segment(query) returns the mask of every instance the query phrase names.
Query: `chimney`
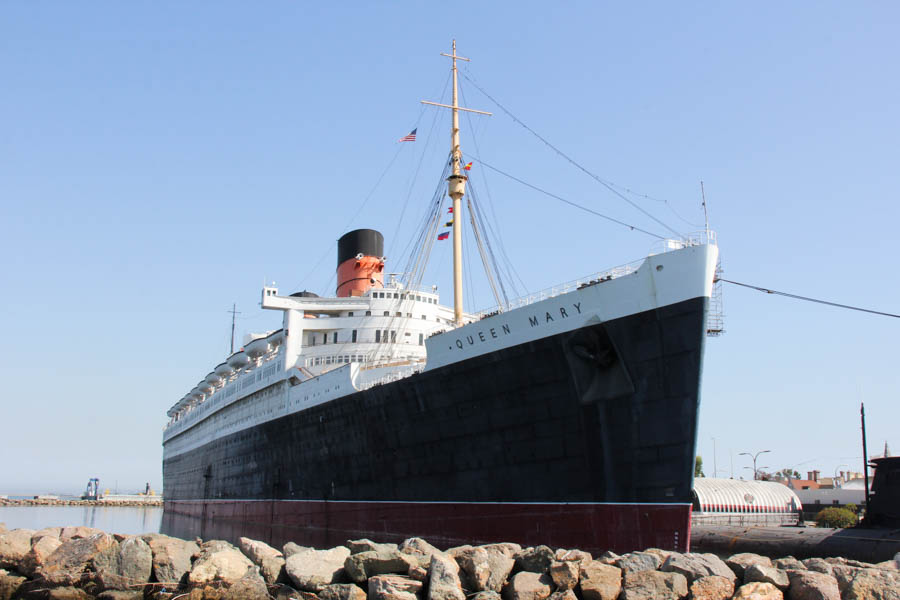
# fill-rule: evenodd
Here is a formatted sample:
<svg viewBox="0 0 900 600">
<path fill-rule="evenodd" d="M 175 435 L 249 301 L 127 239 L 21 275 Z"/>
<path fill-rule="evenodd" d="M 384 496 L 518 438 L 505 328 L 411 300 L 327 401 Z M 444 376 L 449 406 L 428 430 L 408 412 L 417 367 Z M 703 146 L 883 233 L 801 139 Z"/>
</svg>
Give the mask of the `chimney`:
<svg viewBox="0 0 900 600">
<path fill-rule="evenodd" d="M 383 287 L 383 271 L 384 267 L 383 246 L 383 237 L 380 232 L 369 229 L 359 229 L 344 234 L 338 241 L 338 259 L 336 296 L 342 297 L 360 296 L 373 287 Z"/>
</svg>

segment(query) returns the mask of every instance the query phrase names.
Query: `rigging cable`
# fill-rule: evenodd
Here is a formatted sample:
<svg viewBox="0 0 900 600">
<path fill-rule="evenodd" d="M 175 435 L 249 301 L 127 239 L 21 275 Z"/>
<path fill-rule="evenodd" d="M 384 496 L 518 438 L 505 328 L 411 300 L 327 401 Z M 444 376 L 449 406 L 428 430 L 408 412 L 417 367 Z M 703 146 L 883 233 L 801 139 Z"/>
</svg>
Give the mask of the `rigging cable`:
<svg viewBox="0 0 900 600">
<path fill-rule="evenodd" d="M 528 183 L 485 162 L 476 158 L 474 160 L 480 164 L 525 186 L 587 212 L 612 222 L 646 234 L 661 240 L 666 240 L 665 236 L 660 235 L 630 224 L 608 216 L 578 204 Z"/>
<path fill-rule="evenodd" d="M 800 300 L 863 312 L 884 316 L 896 318 L 900 318 L 900 315 L 863 308 L 798 295 L 774 290 L 762 287 L 720 278 L 717 280 L 752 289 L 769 294 L 778 295 Z"/>
<path fill-rule="evenodd" d="M 683 235 L 659 219 L 655 217 L 636 203 L 628 198 L 617 190 L 607 181 L 585 168 L 556 147 L 547 140 L 516 117 L 507 109 L 491 96 L 463 71 L 463 76 L 513 120 L 574 166 L 592 178 L 605 187 L 611 192 L 654 221 L 658 224 L 669 230 L 679 238 L 683 238 Z"/>
</svg>

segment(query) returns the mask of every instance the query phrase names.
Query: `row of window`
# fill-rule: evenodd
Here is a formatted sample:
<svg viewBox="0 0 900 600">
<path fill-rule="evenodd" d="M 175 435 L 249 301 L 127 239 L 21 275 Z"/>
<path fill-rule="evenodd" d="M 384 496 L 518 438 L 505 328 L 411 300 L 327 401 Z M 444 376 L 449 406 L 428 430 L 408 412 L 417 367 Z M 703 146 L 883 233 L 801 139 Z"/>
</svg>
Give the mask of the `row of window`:
<svg viewBox="0 0 900 600">
<path fill-rule="evenodd" d="M 410 300 L 432 304 L 437 304 L 437 299 L 406 292 L 401 293 L 393 292 L 383 292 L 375 291 L 371 294 L 373 298 L 397 299 Z"/>
<path fill-rule="evenodd" d="M 389 342 L 396 343 L 397 334 L 397 330 L 375 330 L 375 343 Z M 316 346 L 318 334 L 309 333 L 309 346 Z M 353 329 L 351 333 L 350 343 L 356 343 L 358 340 L 358 330 Z M 338 344 L 338 332 L 334 331 L 331 335 L 332 339 L 332 344 Z M 329 335 L 327 332 L 322 334 L 321 340 L 323 345 L 327 345 Z M 419 332 L 418 341 L 418 345 L 424 345 L 424 334 Z M 403 335 L 410 337 L 411 333 L 407 332 Z"/>
</svg>

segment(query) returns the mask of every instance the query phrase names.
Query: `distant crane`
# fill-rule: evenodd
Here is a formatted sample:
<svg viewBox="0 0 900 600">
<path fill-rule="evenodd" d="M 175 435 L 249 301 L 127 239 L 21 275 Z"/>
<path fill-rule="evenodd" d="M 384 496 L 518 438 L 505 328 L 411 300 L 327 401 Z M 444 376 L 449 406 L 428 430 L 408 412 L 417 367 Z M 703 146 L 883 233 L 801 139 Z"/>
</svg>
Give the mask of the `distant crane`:
<svg viewBox="0 0 900 600">
<path fill-rule="evenodd" d="M 88 481 L 85 492 L 82 496 L 82 500 L 99 500 L 100 494 L 99 482 L 99 478 L 90 478 Z"/>
</svg>

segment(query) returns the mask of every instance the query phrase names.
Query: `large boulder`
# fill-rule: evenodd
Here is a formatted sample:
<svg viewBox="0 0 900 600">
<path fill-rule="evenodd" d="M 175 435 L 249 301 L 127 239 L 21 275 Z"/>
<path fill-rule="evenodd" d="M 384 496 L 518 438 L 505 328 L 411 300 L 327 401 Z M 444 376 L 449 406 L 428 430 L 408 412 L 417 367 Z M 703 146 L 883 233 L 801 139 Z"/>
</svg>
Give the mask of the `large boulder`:
<svg viewBox="0 0 900 600">
<path fill-rule="evenodd" d="M 396 546 L 385 545 L 371 550 L 366 550 L 347 556 L 344 563 L 344 569 L 351 580 L 361 585 L 370 577 L 383 574 L 407 574 L 410 568 L 419 565 L 418 559 L 412 555 L 401 553 Z"/>
<path fill-rule="evenodd" d="M 541 545 L 535 548 L 527 548 L 515 554 L 515 560 L 514 571 L 526 571 L 536 573 L 547 573 L 551 565 L 555 559 L 555 554 L 549 547 Z"/>
<path fill-rule="evenodd" d="M 152 565 L 153 575 L 156 581 L 170 587 L 176 587 L 180 584 L 185 582 L 188 574 L 191 570 L 192 564 L 192 557 L 200 553 L 200 547 L 194 542 L 159 534 L 149 534 L 142 537 L 150 548 L 152 556 Z"/>
<path fill-rule="evenodd" d="M 32 547 L 22 560 L 18 569 L 22 573 L 32 577 L 40 569 L 46 560 L 62 543 L 58 537 L 54 537 L 49 535 L 39 537 L 34 535 L 32 538 Z"/>
<path fill-rule="evenodd" d="M 65 527 L 61 529 L 59 536 L 60 540 L 64 542 L 77 539 L 83 539 L 102 533 L 106 533 L 101 530 L 95 528 L 84 526 L 74 526 L 72 527 Z"/>
<path fill-rule="evenodd" d="M 834 575 L 834 564 L 823 558 L 811 558 L 801 561 L 807 570 L 823 573 L 829 575 Z"/>
<path fill-rule="evenodd" d="M 0 569 L 17 569 L 20 563 L 31 549 L 31 539 L 35 531 L 30 529 L 17 529 L 10 531 L 6 531 L 0 534 Z"/>
<path fill-rule="evenodd" d="M 104 572 L 108 571 L 110 565 L 115 563 L 120 544 L 111 536 L 105 533 L 97 533 L 85 538 L 70 538 L 54 550 L 45 560 L 40 572 L 43 582 L 50 587 L 78 587 L 94 582 L 99 565 Z"/>
<path fill-rule="evenodd" d="M 689 589 L 692 600 L 727 600 L 731 598 L 734 593 L 734 586 L 733 582 L 724 577 L 714 575 L 702 577 L 696 580 L 691 584 Z"/>
<path fill-rule="evenodd" d="M 15 573 L 0 569 L 0 600 L 9 600 L 12 598 L 17 597 L 17 594 L 20 588 L 26 581 L 26 577 Z"/>
<path fill-rule="evenodd" d="M 733 571 L 719 558 L 713 554 L 685 553 L 687 554 L 673 554 L 660 566 L 660 571 L 680 573 L 686 577 L 689 584 L 703 576 L 716 575 L 725 577 L 735 583 L 737 579 Z"/>
<path fill-rule="evenodd" d="M 512 577 L 502 591 L 502 597 L 506 600 L 545 600 L 550 596 L 553 590 L 553 583 L 551 578 L 546 574 L 530 571 L 521 571 Z"/>
<path fill-rule="evenodd" d="M 790 582 L 788 595 L 791 600 L 840 600 L 840 594 L 837 581 L 834 577 L 826 574 L 810 571 L 788 571 Z"/>
<path fill-rule="evenodd" d="M 229 586 L 236 583 L 245 577 L 262 579 L 255 564 L 237 548 L 219 539 L 204 543 L 200 548 L 200 554 L 195 561 L 188 576 L 188 583 L 194 587 L 201 587 L 212 584 Z"/>
<path fill-rule="evenodd" d="M 193 588 L 187 596 L 188 600 L 272 600 L 266 585 L 259 573 L 255 573 L 233 581 L 220 580 L 207 583 Z M 180 596 L 171 596 L 171 600 Z"/>
<path fill-rule="evenodd" d="M 893 569 L 871 568 L 861 568 L 848 566 L 834 565 L 834 574 L 842 599 L 847 600 L 900 600 L 900 572 Z"/>
<path fill-rule="evenodd" d="M 625 575 L 619 600 L 679 600 L 686 597 L 688 593 L 688 585 L 686 577 L 680 573 L 655 571 L 641 571 Z"/>
<path fill-rule="evenodd" d="M 299 550 L 287 557 L 285 567 L 288 575 L 297 589 L 310 592 L 317 592 L 327 585 L 335 583 L 341 583 L 345 574 L 344 567 L 345 562 L 350 553 L 350 549 L 341 546 L 326 550 L 304 549 Z"/>
<path fill-rule="evenodd" d="M 446 555 L 445 553 L 433 546 L 422 538 L 409 538 L 401 543 L 399 549 L 401 553 L 415 557 L 423 568 L 428 568 L 430 563 L 431 556 L 435 554 Z"/>
<path fill-rule="evenodd" d="M 274 584 L 279 581 L 286 580 L 285 561 L 283 553 L 261 541 L 252 540 L 242 536 L 239 540 L 239 546 L 241 550 L 252 562 L 258 566 L 263 577 L 268 584 Z"/>
<path fill-rule="evenodd" d="M 578 597 L 572 589 L 568 589 L 564 590 L 558 590 L 554 592 L 549 596 L 547 600 L 578 600 Z"/>
<path fill-rule="evenodd" d="M 432 556 L 429 571 L 427 600 L 466 600 L 458 574 L 459 566 L 450 558 L 436 554 Z"/>
<path fill-rule="evenodd" d="M 791 570 L 800 571 L 807 570 L 806 566 L 803 563 L 792 556 L 788 556 L 782 558 L 776 559 L 772 565 L 778 568 L 787 571 Z"/>
<path fill-rule="evenodd" d="M 555 560 L 560 561 L 592 562 L 593 558 L 590 553 L 576 549 L 558 549 L 555 553 Z"/>
<path fill-rule="evenodd" d="M 635 572 L 650 570 L 657 570 L 660 566 L 662 562 L 659 556 L 653 553 L 641 552 L 633 552 L 621 556 L 613 563 L 622 570 L 624 574 Z"/>
<path fill-rule="evenodd" d="M 574 560 L 566 561 L 555 560 L 550 567 L 550 575 L 558 592 L 574 589 L 579 582 L 580 568 L 580 563 Z"/>
<path fill-rule="evenodd" d="M 470 547 L 456 553 L 454 557 L 461 569 L 460 575 L 464 589 L 478 592 L 488 590 L 500 593 L 513 568 L 515 562 L 511 555 L 511 548 L 496 544 L 486 546 Z"/>
<path fill-rule="evenodd" d="M 368 600 L 417 600 L 417 594 L 423 589 L 423 583 L 405 576 L 397 575 L 379 575 L 373 577 L 368 580 Z"/>
<path fill-rule="evenodd" d="M 113 590 L 132 591 L 139 589 L 150 580 L 152 569 L 152 555 L 149 545 L 140 537 L 135 536 L 126 538 L 119 542 L 114 552 L 106 552 L 99 555 L 94 559 L 93 566 L 95 573 L 94 577 L 102 590 Z"/>
<path fill-rule="evenodd" d="M 758 582 L 751 582 L 740 587 L 734 595 L 732 600 L 784 600 L 783 592 L 770 583 Z"/>
<path fill-rule="evenodd" d="M 313 550 L 314 548 L 299 545 L 293 542 L 287 542 L 283 547 L 283 554 L 286 559 L 295 554 L 301 552 L 305 552 L 309 550 Z"/>
<path fill-rule="evenodd" d="M 32 545 L 40 539 L 44 537 L 51 537 L 59 539 L 62 531 L 62 527 L 48 527 L 35 531 L 32 537 Z"/>
<path fill-rule="evenodd" d="M 615 600 L 621 591 L 622 583 L 622 570 L 616 567 L 597 560 L 586 563 L 580 563 L 578 587 L 584 600 Z"/>
<path fill-rule="evenodd" d="M 366 600 L 366 591 L 357 585 L 353 584 L 331 584 L 323 587 L 317 594 L 319 600 Z"/>
<path fill-rule="evenodd" d="M 740 581 L 744 581 L 744 573 L 746 569 L 752 565 L 757 564 L 769 567 L 773 566 L 770 558 L 754 553 L 739 553 L 728 557 L 725 561 L 726 565 L 732 570 Z"/>
<path fill-rule="evenodd" d="M 399 548 L 397 544 L 389 543 L 377 543 L 367 539 L 361 539 L 357 540 L 348 540 L 345 544 L 352 554 L 369 551 L 379 551 L 398 550 Z"/>
<path fill-rule="evenodd" d="M 745 570 L 744 583 L 757 582 L 770 583 L 777 587 L 779 590 L 784 591 L 788 589 L 790 582 L 787 573 L 783 570 L 758 564 L 753 564 Z"/>
</svg>

